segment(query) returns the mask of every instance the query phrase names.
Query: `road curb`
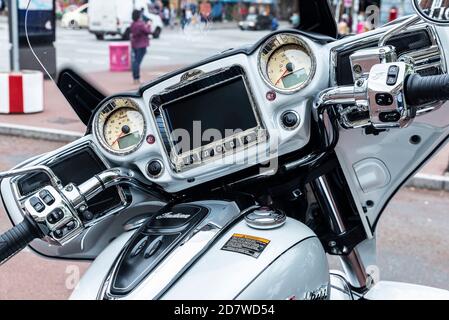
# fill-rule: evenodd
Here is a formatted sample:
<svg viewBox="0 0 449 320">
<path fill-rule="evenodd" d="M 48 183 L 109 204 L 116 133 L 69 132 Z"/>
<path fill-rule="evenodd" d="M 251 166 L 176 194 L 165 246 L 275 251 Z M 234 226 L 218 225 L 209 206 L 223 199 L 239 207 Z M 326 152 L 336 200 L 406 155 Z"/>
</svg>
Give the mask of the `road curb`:
<svg viewBox="0 0 449 320">
<path fill-rule="evenodd" d="M 439 191 L 449 191 L 449 176 L 431 175 L 433 174 L 418 173 L 406 183 L 406 187 L 413 187 L 419 189 L 425 189 Z"/>
<path fill-rule="evenodd" d="M 71 131 L 62 130 L 54 129 L 41 128 L 32 126 L 20 125 L 5 123 L 0 123 L 0 134 L 9 135 L 27 138 L 44 140 L 60 142 L 65 142 L 69 143 L 74 141 L 84 136 L 82 133 Z"/>
</svg>

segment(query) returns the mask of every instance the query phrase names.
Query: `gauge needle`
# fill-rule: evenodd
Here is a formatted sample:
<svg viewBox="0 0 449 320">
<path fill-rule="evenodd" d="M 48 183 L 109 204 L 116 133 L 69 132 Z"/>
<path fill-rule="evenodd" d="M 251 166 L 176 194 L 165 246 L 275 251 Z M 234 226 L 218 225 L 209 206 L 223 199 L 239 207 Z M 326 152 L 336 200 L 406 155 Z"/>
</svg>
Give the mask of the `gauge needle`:
<svg viewBox="0 0 449 320">
<path fill-rule="evenodd" d="M 124 125 L 122 128 L 122 131 L 115 141 L 113 142 L 111 146 L 115 145 L 120 139 L 121 138 L 125 135 L 129 134 L 131 130 L 129 126 L 128 125 Z"/>
<path fill-rule="evenodd" d="M 289 73 L 293 73 L 295 67 L 294 67 L 293 63 L 289 62 L 288 64 L 287 62 L 286 69 L 282 75 L 277 81 L 275 84 L 276 85 Z"/>
<path fill-rule="evenodd" d="M 121 138 L 126 134 L 122 132 L 121 132 L 119 136 L 117 138 L 111 145 L 112 146 L 116 144 L 120 139 Z"/>
<path fill-rule="evenodd" d="M 275 85 L 276 85 L 286 76 L 289 71 L 289 70 L 286 69 L 280 78 L 276 81 Z"/>
</svg>

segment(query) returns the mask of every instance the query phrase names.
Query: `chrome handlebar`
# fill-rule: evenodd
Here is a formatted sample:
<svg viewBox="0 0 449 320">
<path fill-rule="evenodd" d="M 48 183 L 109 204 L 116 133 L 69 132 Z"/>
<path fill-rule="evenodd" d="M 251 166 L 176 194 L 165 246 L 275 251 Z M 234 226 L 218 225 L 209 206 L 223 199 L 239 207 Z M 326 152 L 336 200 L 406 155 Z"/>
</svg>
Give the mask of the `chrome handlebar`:
<svg viewBox="0 0 449 320">
<path fill-rule="evenodd" d="M 64 187 L 59 179 L 49 167 L 42 165 L 21 169 L 13 170 L 6 172 L 0 174 L 0 180 L 7 178 L 22 176 L 28 174 L 43 173 L 49 177 L 50 185 L 45 186 L 27 198 L 23 205 L 22 212 L 25 219 L 32 222 L 39 232 L 43 240 L 53 245 L 62 246 L 69 242 L 82 233 L 85 228 L 82 215 L 88 208 L 88 201 L 107 189 L 119 185 L 130 185 L 142 191 L 149 193 L 153 193 L 152 189 L 132 170 L 123 168 L 115 168 L 104 171 L 88 180 L 80 185 L 70 184 Z"/>
</svg>

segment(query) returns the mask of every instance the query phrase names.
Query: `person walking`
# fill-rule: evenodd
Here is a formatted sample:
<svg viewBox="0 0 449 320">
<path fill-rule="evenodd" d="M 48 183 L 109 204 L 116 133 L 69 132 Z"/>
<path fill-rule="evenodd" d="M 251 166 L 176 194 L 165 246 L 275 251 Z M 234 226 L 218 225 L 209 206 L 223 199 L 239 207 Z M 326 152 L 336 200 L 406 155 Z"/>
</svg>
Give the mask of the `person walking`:
<svg viewBox="0 0 449 320">
<path fill-rule="evenodd" d="M 140 84 L 140 67 L 143 60 L 147 52 L 147 48 L 150 46 L 149 37 L 151 33 L 151 24 L 144 22 L 142 18 L 142 12 L 139 10 L 134 10 L 132 14 L 132 18 L 133 22 L 130 29 L 131 36 L 132 58 L 132 69 L 134 84 Z"/>
</svg>

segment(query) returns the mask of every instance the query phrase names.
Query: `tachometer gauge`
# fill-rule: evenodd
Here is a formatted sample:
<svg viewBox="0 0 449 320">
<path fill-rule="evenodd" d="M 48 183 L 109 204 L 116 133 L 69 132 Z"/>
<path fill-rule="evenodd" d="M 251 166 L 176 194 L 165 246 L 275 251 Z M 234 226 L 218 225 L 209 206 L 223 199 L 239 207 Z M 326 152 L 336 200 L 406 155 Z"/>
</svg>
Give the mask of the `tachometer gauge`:
<svg viewBox="0 0 449 320">
<path fill-rule="evenodd" d="M 114 98 L 105 105 L 100 111 L 95 121 L 95 132 L 101 144 L 109 151 L 116 154 L 128 154 L 136 150 L 143 143 L 145 132 L 145 121 L 142 113 L 137 103 L 133 100 L 129 98 Z"/>
<path fill-rule="evenodd" d="M 308 85 L 314 76 L 316 65 L 314 57 L 308 45 L 298 36 L 291 34 L 278 34 L 269 39 L 261 49 L 259 57 L 259 70 L 262 76 L 269 86 L 280 92 L 287 93 L 294 93 Z"/>
</svg>

